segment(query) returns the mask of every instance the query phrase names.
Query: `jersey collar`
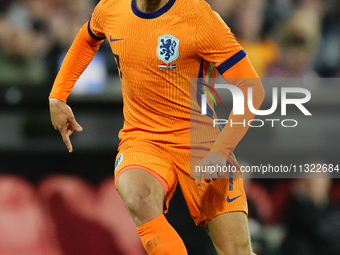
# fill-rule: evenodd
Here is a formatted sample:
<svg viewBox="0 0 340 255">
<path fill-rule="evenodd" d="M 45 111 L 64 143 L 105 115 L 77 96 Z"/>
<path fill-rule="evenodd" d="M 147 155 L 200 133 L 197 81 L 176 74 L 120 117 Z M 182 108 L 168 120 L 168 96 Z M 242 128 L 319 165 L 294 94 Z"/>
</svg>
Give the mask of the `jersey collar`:
<svg viewBox="0 0 340 255">
<path fill-rule="evenodd" d="M 153 19 L 158 17 L 164 14 L 171 9 L 171 8 L 174 4 L 176 0 L 169 0 L 169 2 L 160 9 L 154 12 L 146 13 L 141 11 L 137 8 L 135 4 L 135 0 L 132 0 L 131 2 L 131 6 L 132 10 L 136 16 L 137 16 L 144 19 Z"/>
</svg>

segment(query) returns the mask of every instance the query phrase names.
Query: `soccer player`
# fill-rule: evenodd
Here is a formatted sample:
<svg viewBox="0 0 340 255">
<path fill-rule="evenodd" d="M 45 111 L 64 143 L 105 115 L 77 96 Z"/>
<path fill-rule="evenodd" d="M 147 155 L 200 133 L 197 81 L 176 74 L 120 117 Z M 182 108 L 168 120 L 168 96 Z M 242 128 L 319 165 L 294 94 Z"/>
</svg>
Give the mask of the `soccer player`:
<svg viewBox="0 0 340 255">
<path fill-rule="evenodd" d="M 187 254 L 183 241 L 164 217 L 177 183 L 181 184 L 182 191 L 191 214 L 196 224 L 206 226 L 218 253 L 230 255 L 252 255 L 248 230 L 246 198 L 243 188 L 242 178 L 217 178 L 217 172 L 205 173 L 203 182 L 201 173 L 190 175 L 190 166 L 199 165 L 203 167 L 213 165 L 226 166 L 227 162 L 233 166 L 237 166 L 233 151 L 248 129 L 247 125 L 236 127 L 226 126 L 222 131 L 212 125 L 215 115 L 211 102 L 207 106 L 207 115 L 201 115 L 202 94 L 210 88 L 212 78 L 216 77 L 218 70 L 227 81 L 242 90 L 246 99 L 248 87 L 252 87 L 253 105 L 258 110 L 264 98 L 263 88 L 242 47 L 238 44 L 230 30 L 220 17 L 202 0 L 102 0 L 96 7 L 90 19 L 81 29 L 68 52 L 54 83 L 50 96 L 50 112 L 53 126 L 60 132 L 69 152 L 73 151 L 69 136 L 75 131 L 83 131 L 65 102 L 76 81 L 95 55 L 105 37 L 109 42 L 118 67 L 121 80 L 124 105 L 124 128 L 119 132 L 120 143 L 116 160 L 115 179 L 117 189 L 137 226 L 137 231 L 148 254 L 156 255 L 171 254 L 178 255 Z M 236 123 L 247 122 L 255 116 L 247 109 L 244 115 L 235 115 L 231 111 L 230 118 Z M 199 128 L 191 128 L 191 123 L 198 123 Z M 190 78 L 198 78 L 196 83 L 190 82 Z"/>
</svg>

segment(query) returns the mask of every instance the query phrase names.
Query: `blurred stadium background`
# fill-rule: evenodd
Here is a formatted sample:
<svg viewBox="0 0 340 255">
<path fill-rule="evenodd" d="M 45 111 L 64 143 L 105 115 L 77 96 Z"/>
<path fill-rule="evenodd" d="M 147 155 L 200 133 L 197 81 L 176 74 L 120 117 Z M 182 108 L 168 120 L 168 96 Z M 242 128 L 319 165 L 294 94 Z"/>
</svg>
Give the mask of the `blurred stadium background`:
<svg viewBox="0 0 340 255">
<path fill-rule="evenodd" d="M 89 18 L 97 0 L 0 0 L 0 255 L 99 254 L 144 254 L 133 223 L 113 187 L 113 166 L 119 140 L 117 135 L 123 123 L 121 89 L 114 59 L 107 42 L 103 44 L 96 57 L 75 88 L 68 101 L 84 131 L 71 137 L 75 151 L 69 155 L 60 137 L 51 127 L 47 98 L 62 59 L 79 29 Z M 320 77 L 318 84 L 307 82 L 304 86 L 312 91 L 312 99 L 307 106 L 315 118 L 303 118 L 296 129 L 273 128 L 251 129 L 235 152 L 241 164 L 255 165 L 270 163 L 274 165 L 316 163 L 339 164 L 340 128 L 339 80 L 340 76 L 340 6 L 338 0 L 206 0 L 228 24 L 248 54 L 259 75 L 264 78 L 282 78 L 291 77 L 312 80 Z M 322 179 L 247 179 L 245 185 L 249 197 L 250 227 L 255 252 L 260 255 L 275 254 L 333 255 L 340 254 L 340 182 L 326 176 Z M 203 228 L 195 228 L 179 189 L 170 206 L 168 218 L 184 239 L 190 254 L 215 254 L 210 241 Z M 268 109 L 271 104 L 271 98 L 267 96 L 263 108 Z M 266 88 L 267 95 L 271 95 L 271 88 Z"/>
</svg>

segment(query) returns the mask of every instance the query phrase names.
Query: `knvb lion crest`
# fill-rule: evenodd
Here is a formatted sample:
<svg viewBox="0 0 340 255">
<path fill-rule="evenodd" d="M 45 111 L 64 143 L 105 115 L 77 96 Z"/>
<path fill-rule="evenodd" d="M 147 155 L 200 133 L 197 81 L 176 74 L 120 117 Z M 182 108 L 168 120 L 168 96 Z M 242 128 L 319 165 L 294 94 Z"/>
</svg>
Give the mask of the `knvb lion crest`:
<svg viewBox="0 0 340 255">
<path fill-rule="evenodd" d="M 164 62 L 167 64 L 177 59 L 179 55 L 179 40 L 175 37 L 171 35 L 164 35 L 160 37 L 159 36 L 158 41 L 157 56 Z"/>
</svg>

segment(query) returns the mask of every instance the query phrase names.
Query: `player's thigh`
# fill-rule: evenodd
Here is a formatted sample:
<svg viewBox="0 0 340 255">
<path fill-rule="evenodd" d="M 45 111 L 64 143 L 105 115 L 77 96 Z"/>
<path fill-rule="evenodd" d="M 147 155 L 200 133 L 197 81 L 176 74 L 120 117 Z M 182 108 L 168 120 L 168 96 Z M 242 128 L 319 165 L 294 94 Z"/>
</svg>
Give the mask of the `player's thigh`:
<svg viewBox="0 0 340 255">
<path fill-rule="evenodd" d="M 156 177 L 150 173 L 142 169 L 135 168 L 131 168 L 123 172 L 119 177 L 117 181 L 117 189 L 125 204 L 134 220 L 137 225 L 140 225 L 154 218 L 163 213 L 163 209 L 165 193 L 164 188 L 160 181 Z"/>
<path fill-rule="evenodd" d="M 117 188 L 136 224 L 140 225 L 150 220 L 167 211 L 168 205 L 171 198 L 176 187 L 177 179 L 171 159 L 171 156 L 165 146 L 150 141 L 134 140 L 126 141 L 119 146 L 119 152 L 116 158 L 115 171 L 115 183 Z"/>
<path fill-rule="evenodd" d="M 218 253 L 221 254 L 235 254 L 252 255 L 252 250 L 251 250 L 249 230 L 248 226 L 247 215 L 243 212 L 231 212 L 219 215 L 210 220 L 208 224 L 208 230 L 211 237 Z"/>
</svg>

